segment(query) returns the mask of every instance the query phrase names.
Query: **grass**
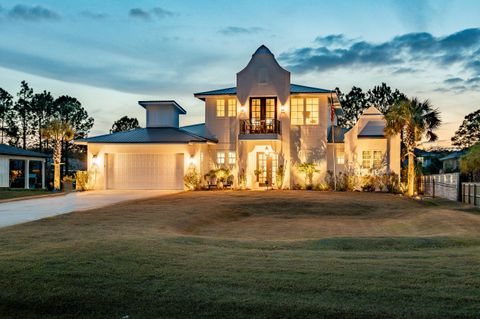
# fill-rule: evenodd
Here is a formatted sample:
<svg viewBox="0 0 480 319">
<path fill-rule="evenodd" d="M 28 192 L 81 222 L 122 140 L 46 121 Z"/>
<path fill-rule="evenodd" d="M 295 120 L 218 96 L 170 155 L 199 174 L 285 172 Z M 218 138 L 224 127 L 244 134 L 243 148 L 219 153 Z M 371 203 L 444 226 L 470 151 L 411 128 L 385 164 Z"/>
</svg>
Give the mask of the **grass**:
<svg viewBox="0 0 480 319">
<path fill-rule="evenodd" d="M 127 315 L 131 318 L 216 318 L 220 317 L 239 318 L 468 318 L 480 314 L 480 215 L 466 211 L 464 206 L 436 200 L 434 205 L 389 195 L 375 194 L 300 192 L 206 192 L 184 193 L 51 218 L 0 230 L 0 318 L 121 318 Z"/>
<path fill-rule="evenodd" d="M 51 192 L 47 190 L 37 189 L 38 190 L 32 189 L 10 189 L 8 190 L 0 190 L 0 200 L 10 199 L 17 198 L 33 196 L 49 194 L 51 194 Z"/>
</svg>

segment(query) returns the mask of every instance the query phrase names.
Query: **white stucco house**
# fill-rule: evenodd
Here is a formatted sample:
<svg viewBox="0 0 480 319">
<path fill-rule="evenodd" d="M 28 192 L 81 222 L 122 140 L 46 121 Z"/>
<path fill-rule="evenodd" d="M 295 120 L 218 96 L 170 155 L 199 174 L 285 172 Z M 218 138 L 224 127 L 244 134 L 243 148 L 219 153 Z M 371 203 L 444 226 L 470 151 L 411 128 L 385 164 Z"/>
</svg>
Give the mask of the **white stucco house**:
<svg viewBox="0 0 480 319">
<path fill-rule="evenodd" d="M 384 136 L 383 129 L 385 122 L 381 113 L 373 107 L 367 109 L 355 126 L 347 132 L 337 125 L 337 117 L 342 111 L 334 90 L 291 84 L 290 72 L 282 68 L 268 48 L 262 45 L 258 48 L 245 68 L 236 74 L 236 86 L 197 93 L 195 97 L 205 102 L 205 123 L 179 127 L 179 117 L 186 114 L 186 110 L 173 100 L 145 101 L 138 102 L 146 110 L 146 128 L 87 138 L 75 142 L 88 146 L 88 168 L 93 179 L 94 187 L 98 189 L 184 189 L 183 177 L 189 169 L 195 168 L 202 176 L 213 168 L 228 167 L 234 179 L 234 187 L 243 179 L 249 188 L 276 184 L 278 169 L 282 167 L 284 174 L 282 188 L 288 188 L 295 184 L 303 184 L 304 178 L 296 169 L 300 162 L 314 162 L 320 172 L 314 176 L 314 183 L 323 181 L 328 170 L 347 171 L 356 174 L 370 174 L 374 172 L 400 172 L 400 140 L 399 136 L 388 138 Z"/>
</svg>

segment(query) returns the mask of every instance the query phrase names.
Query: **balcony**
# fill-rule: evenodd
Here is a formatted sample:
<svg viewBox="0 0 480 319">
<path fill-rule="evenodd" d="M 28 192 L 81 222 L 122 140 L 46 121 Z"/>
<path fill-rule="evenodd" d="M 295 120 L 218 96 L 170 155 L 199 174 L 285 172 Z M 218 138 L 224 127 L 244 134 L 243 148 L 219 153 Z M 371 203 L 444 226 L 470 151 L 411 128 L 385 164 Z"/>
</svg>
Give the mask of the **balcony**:
<svg viewBox="0 0 480 319">
<path fill-rule="evenodd" d="M 253 140 L 270 139 L 280 139 L 281 131 L 281 122 L 278 120 L 268 119 L 270 120 L 253 120 L 246 119 L 240 120 L 239 135 L 239 139 Z"/>
</svg>

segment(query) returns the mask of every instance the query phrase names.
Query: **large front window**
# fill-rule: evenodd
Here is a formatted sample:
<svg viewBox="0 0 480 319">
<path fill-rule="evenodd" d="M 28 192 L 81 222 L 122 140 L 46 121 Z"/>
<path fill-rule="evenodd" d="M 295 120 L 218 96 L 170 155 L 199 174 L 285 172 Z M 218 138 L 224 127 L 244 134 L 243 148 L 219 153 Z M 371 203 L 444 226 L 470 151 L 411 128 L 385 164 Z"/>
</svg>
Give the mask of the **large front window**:
<svg viewBox="0 0 480 319">
<path fill-rule="evenodd" d="M 292 98 L 290 102 L 291 114 L 291 125 L 319 125 L 319 98 Z"/>
<path fill-rule="evenodd" d="M 371 151 L 363 151 L 362 154 L 362 167 L 365 168 L 371 168 Z"/>
</svg>

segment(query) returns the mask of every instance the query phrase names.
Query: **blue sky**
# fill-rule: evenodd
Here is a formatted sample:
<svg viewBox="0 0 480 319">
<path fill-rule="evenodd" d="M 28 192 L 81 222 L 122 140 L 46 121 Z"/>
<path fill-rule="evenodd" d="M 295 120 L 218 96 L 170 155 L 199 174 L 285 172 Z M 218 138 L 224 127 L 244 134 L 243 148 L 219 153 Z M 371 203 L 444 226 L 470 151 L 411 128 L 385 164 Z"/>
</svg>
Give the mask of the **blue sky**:
<svg viewBox="0 0 480 319">
<path fill-rule="evenodd" d="M 367 89 L 383 81 L 411 96 L 428 99 L 442 111 L 444 124 L 439 131 L 441 140 L 447 142 L 466 114 L 480 108 L 480 1 L 415 1 L 411 0 L 359 1 L 153 1 L 50 1 L 19 1 L 1 0 L 0 5 L 0 86 L 13 94 L 17 91 L 21 80 L 27 80 L 36 91 L 49 90 L 56 95 L 65 94 L 76 96 L 95 119 L 92 135 L 106 132 L 114 120 L 124 115 L 135 116 L 144 124 L 144 110 L 135 103 L 142 99 L 176 99 L 189 111 L 182 124 L 203 122 L 202 102 L 194 99 L 191 93 L 234 85 L 236 73 L 244 67 L 257 47 L 263 43 L 270 48 L 283 66 L 292 71 L 292 82 L 326 88 L 339 87 L 346 92 L 354 85 Z"/>
</svg>

